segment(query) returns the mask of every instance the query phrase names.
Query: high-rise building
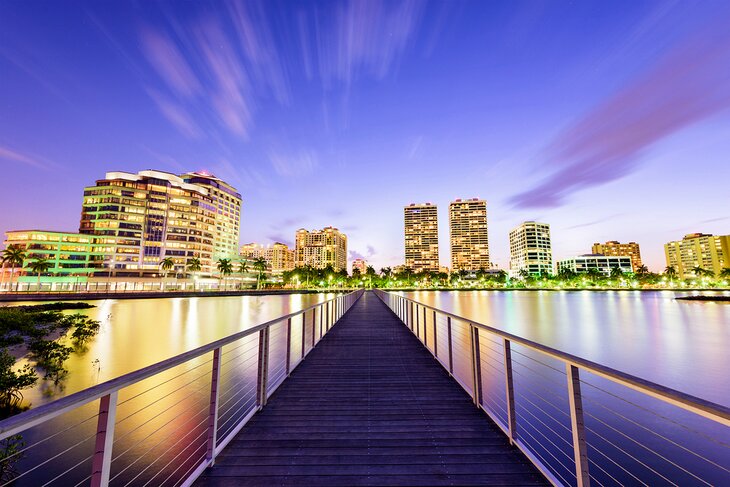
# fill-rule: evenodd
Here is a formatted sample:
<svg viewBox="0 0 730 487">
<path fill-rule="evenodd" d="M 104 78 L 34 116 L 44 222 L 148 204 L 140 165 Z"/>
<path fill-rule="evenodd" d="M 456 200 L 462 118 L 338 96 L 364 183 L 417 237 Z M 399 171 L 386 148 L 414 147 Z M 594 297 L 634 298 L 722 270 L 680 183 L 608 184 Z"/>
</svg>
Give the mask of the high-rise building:
<svg viewBox="0 0 730 487">
<path fill-rule="evenodd" d="M 261 244 L 253 243 L 244 244 L 240 247 L 239 256 L 248 261 L 252 261 L 261 258 L 266 261 L 267 269 L 274 274 L 278 274 L 294 269 L 294 252 L 284 243 L 277 242 L 267 246 Z"/>
<path fill-rule="evenodd" d="M 716 236 L 710 234 L 695 233 L 684 236 L 683 240 L 669 242 L 664 246 L 667 266 L 673 267 L 681 279 L 697 277 L 695 268 L 701 268 L 718 276 L 723 269 L 730 268 L 730 235 Z"/>
<path fill-rule="evenodd" d="M 356 270 L 362 275 L 366 275 L 365 274 L 367 270 L 367 262 L 363 259 L 358 258 L 353 261 L 352 265 L 352 269 L 353 275 Z"/>
<path fill-rule="evenodd" d="M 322 269 L 330 266 L 336 271 L 347 270 L 347 237 L 336 228 L 332 227 L 326 227 L 321 230 L 308 231 L 304 229 L 300 229 L 296 232 L 295 257 L 295 263 L 296 267 L 311 266 L 315 268 Z"/>
<path fill-rule="evenodd" d="M 451 203 L 449 207 L 450 240 L 451 246 L 451 267 L 454 272 L 462 270 L 473 271 L 490 268 L 490 263 L 487 224 L 487 208 L 486 201 L 476 198 L 466 200 L 458 199 Z"/>
<path fill-rule="evenodd" d="M 215 211 L 215 224 L 213 242 L 213 261 L 223 258 L 232 258 L 236 256 L 239 242 L 242 201 L 240 193 L 232 186 L 211 174 L 202 171 L 187 173 L 181 176 L 186 183 L 198 185 L 207 189 Z"/>
<path fill-rule="evenodd" d="M 431 203 L 411 204 L 404 208 L 405 248 L 405 265 L 415 272 L 426 271 L 439 271 L 438 227 L 437 216 L 437 206 Z"/>
<path fill-rule="evenodd" d="M 266 255 L 267 263 L 269 263 L 272 272 L 276 274 L 294 269 L 294 251 L 285 244 L 276 241 L 267 251 Z"/>
<path fill-rule="evenodd" d="M 520 271 L 525 270 L 532 275 L 553 273 L 553 264 L 550 231 L 549 225 L 532 221 L 528 221 L 521 224 L 510 232 L 509 236 L 510 244 L 510 275 L 518 278 Z"/>
<path fill-rule="evenodd" d="M 603 244 L 599 243 L 594 243 L 592 247 L 592 253 L 608 256 L 630 256 L 632 261 L 632 270 L 635 272 L 643 265 L 641 259 L 640 248 L 638 243 L 634 242 L 624 243 L 620 243 L 617 241 L 608 241 Z"/>
<path fill-rule="evenodd" d="M 160 260 L 169 257 L 174 260 L 176 271 L 183 271 L 191 258 L 199 258 L 202 273 L 210 273 L 214 266 L 213 252 L 216 235 L 217 209 L 207 187 L 203 185 L 188 183 L 178 176 L 162 171 L 146 170 L 136 174 L 125 172 L 109 172 L 93 186 L 85 188 L 79 233 L 96 236 L 95 241 L 105 254 L 103 274 L 108 272 L 115 276 L 140 276 L 159 272 Z"/>
<path fill-rule="evenodd" d="M 563 270 L 569 270 L 576 273 L 586 273 L 592 270 L 596 270 L 609 277 L 614 268 L 619 268 L 623 273 L 632 272 L 632 260 L 630 256 L 609 256 L 601 254 L 588 254 L 564 259 L 557 261 L 558 271 Z"/>
</svg>

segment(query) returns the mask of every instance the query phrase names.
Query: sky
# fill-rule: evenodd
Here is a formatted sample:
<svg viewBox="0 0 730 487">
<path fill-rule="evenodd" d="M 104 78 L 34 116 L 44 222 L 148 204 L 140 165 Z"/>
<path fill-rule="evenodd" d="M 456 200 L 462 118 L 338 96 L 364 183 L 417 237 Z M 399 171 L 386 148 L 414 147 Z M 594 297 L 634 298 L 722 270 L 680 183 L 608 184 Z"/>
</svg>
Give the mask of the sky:
<svg viewBox="0 0 730 487">
<path fill-rule="evenodd" d="M 108 171 L 156 169 L 178 173 L 206 169 L 235 186 L 243 195 L 241 242 L 293 242 L 295 229 L 335 226 L 348 235 L 350 258 L 363 257 L 377 268 L 403 263 L 403 207 L 415 201 L 438 204 L 441 263 L 449 266 L 448 205 L 454 198 L 486 198 L 492 261 L 506 270 L 509 260 L 508 232 L 525 219 L 550 223 L 555 259 L 590 252 L 593 241 L 638 241 L 645 263 L 654 271 L 664 270 L 663 244 L 693 232 L 730 234 L 730 2 L 722 1 L 376 1 L 186 1 L 0 1 L 0 233 L 13 229 L 78 230 L 83 190 Z"/>
</svg>

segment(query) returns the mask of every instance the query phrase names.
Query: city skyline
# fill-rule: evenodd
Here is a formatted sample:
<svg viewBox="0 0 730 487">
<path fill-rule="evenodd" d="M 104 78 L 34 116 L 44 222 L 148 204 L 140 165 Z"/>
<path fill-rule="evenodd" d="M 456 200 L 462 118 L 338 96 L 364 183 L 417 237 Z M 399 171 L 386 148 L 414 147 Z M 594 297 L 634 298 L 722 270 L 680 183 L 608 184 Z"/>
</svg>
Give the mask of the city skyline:
<svg viewBox="0 0 730 487">
<path fill-rule="evenodd" d="M 490 258 L 503 269 L 509 269 L 508 232 L 522 221 L 550 222 L 555 260 L 589 252 L 593 243 L 611 240 L 639 242 L 644 263 L 655 272 L 665 268 L 663 245 L 693 232 L 727 235 L 728 123 L 730 35 L 720 29 L 730 15 L 730 5 L 645 4 L 554 6 L 548 10 L 534 3 L 446 4 L 350 2 L 331 8 L 320 2 L 285 11 L 275 3 L 228 4 L 223 12 L 212 12 L 201 3 L 144 5 L 136 10 L 83 2 L 72 5 L 13 3 L 0 5 L 0 64 L 4 88 L 0 94 L 0 166 L 7 181 L 0 196 L 3 212 L 0 231 L 31 228 L 73 232 L 78 223 L 79 191 L 109 170 L 136 172 L 152 168 L 178 173 L 206 170 L 233 184 L 243 196 L 240 243 L 282 241 L 292 246 L 296 229 L 334 225 L 348 235 L 349 259 L 363 257 L 377 269 L 403 263 L 402 207 L 414 201 L 432 201 L 441 208 L 440 221 L 447 222 L 447 204 L 457 198 L 481 197 L 489 203 Z M 448 224 L 439 227 L 440 264 L 450 266 Z"/>
</svg>

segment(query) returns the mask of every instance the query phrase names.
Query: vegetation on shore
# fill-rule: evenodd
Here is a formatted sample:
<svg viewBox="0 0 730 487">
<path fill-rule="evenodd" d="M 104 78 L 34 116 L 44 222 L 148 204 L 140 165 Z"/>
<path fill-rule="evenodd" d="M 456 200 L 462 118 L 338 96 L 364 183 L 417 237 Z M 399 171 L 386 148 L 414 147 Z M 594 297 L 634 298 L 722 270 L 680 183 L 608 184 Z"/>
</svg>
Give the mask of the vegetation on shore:
<svg viewBox="0 0 730 487">
<path fill-rule="evenodd" d="M 31 307 L 0 307 L 0 418 L 6 417 L 21 411 L 27 406 L 23 405 L 23 391 L 37 384 L 40 375 L 43 380 L 58 386 L 68 372 L 63 365 L 73 351 L 83 351 L 88 340 L 97 334 L 101 323 L 80 314 L 63 314 L 56 310 L 35 309 Z M 13 347 L 27 351 L 30 362 L 21 367 L 18 365 L 16 356 L 9 350 Z M 64 336 L 71 330 L 69 337 Z"/>
</svg>

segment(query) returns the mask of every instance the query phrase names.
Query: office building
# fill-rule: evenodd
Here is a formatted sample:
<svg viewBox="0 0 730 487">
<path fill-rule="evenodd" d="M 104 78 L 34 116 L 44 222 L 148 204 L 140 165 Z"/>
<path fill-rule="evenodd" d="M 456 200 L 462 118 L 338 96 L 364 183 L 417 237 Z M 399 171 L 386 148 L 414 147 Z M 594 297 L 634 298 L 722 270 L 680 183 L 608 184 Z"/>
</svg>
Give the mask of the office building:
<svg viewBox="0 0 730 487">
<path fill-rule="evenodd" d="M 695 233 L 684 236 L 683 240 L 670 242 L 664 245 L 667 266 L 673 267 L 681 279 L 697 277 L 696 268 L 701 268 L 718 276 L 723 269 L 730 268 L 730 235 L 716 236 L 710 234 Z"/>
<path fill-rule="evenodd" d="M 213 261 L 223 258 L 232 258 L 236 256 L 239 242 L 242 201 L 241 196 L 235 188 L 211 174 L 202 171 L 187 173 L 181 176 L 186 183 L 200 186 L 208 190 L 208 195 L 212 200 L 212 204 L 215 210 L 215 225 L 213 237 Z"/>
<path fill-rule="evenodd" d="M 422 204 L 411 204 L 404 208 L 405 250 L 405 265 L 415 272 L 428 271 L 439 271 L 438 224 L 436 204 L 428 203 Z"/>
<path fill-rule="evenodd" d="M 509 235 L 510 245 L 510 277 L 519 277 L 521 271 L 525 270 L 531 275 L 549 274 L 553 273 L 553 264 L 550 231 L 549 225 L 532 221 L 523 223 L 511 231 Z"/>
<path fill-rule="evenodd" d="M 579 274 L 588 272 L 592 270 L 596 270 L 609 277 L 613 269 L 618 268 L 624 273 L 632 272 L 632 258 L 629 256 L 610 256 L 599 254 L 584 254 L 584 255 L 563 259 L 557 262 L 558 273 L 562 270 L 568 270 Z"/>
<path fill-rule="evenodd" d="M 620 243 L 617 241 L 608 241 L 602 244 L 600 243 L 594 243 L 592 247 L 592 254 L 599 254 L 607 256 L 627 256 L 631 257 L 632 263 L 632 271 L 636 272 L 643 264 L 641 260 L 640 248 L 638 243 L 634 242 L 624 243 Z"/>
<path fill-rule="evenodd" d="M 458 199 L 450 204 L 449 209 L 450 240 L 451 248 L 451 268 L 455 271 L 465 270 L 474 271 L 481 269 L 489 269 L 490 263 L 487 224 L 487 208 L 486 201 L 476 198 L 466 200 Z"/>
<path fill-rule="evenodd" d="M 215 267 L 213 256 L 216 231 L 216 208 L 206 186 L 185 182 L 181 177 L 161 171 L 147 170 L 136 174 L 125 172 L 110 172 L 94 186 L 85 188 L 79 233 L 96 236 L 96 244 L 103 248 L 105 253 L 104 270 L 114 276 L 142 276 L 159 273 L 160 260 L 170 257 L 175 261 L 175 271 L 184 272 L 189 259 L 196 258 L 200 260 L 202 273 L 210 273 Z"/>
<path fill-rule="evenodd" d="M 39 259 L 45 259 L 52 265 L 46 273 L 60 278 L 71 276 L 88 276 L 104 269 L 104 248 L 95 243 L 95 237 L 88 235 L 76 233 L 39 230 L 19 230 L 6 232 L 5 247 L 15 246 L 25 250 L 26 258 L 22 270 L 14 272 L 17 277 L 20 273 L 33 274 L 29 267 L 32 262 Z"/>
<path fill-rule="evenodd" d="M 347 237 L 336 228 L 332 227 L 327 227 L 321 230 L 308 231 L 304 229 L 300 229 L 296 232 L 295 245 L 295 267 L 313 266 L 314 268 L 323 269 L 330 266 L 336 271 L 347 270 Z"/>
<path fill-rule="evenodd" d="M 365 275 L 367 270 L 367 262 L 363 259 L 358 258 L 353 261 L 352 266 L 352 273 L 354 274 L 356 270 L 362 275 Z"/>
</svg>

